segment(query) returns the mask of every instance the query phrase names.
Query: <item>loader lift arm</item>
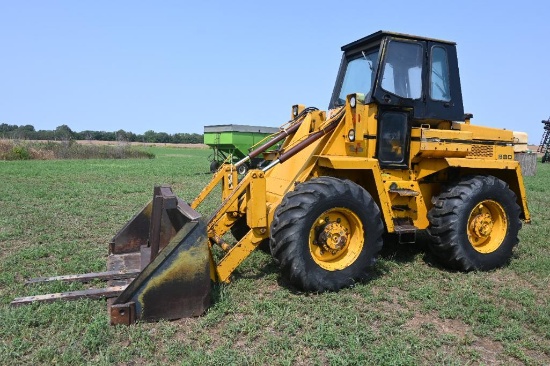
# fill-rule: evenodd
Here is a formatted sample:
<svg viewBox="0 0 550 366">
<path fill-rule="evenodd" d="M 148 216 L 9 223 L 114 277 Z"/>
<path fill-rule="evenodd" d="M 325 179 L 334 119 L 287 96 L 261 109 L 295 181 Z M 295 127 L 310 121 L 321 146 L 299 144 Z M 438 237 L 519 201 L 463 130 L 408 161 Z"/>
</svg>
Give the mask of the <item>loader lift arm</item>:
<svg viewBox="0 0 550 366">
<path fill-rule="evenodd" d="M 266 195 L 266 173 L 275 166 L 290 159 L 305 148 L 326 135 L 331 133 L 344 118 L 345 108 L 341 108 L 334 116 L 320 125 L 318 129 L 304 136 L 299 136 L 296 141 L 290 142 L 286 145 L 287 149 L 273 162 L 262 170 L 251 170 L 233 190 L 233 184 L 235 177 L 235 168 L 230 165 L 224 165 L 214 176 L 211 181 L 190 206 L 194 209 L 211 193 L 214 186 L 223 181 L 223 188 L 222 197 L 224 201 L 214 213 L 207 224 L 207 232 L 210 246 L 214 244 L 218 246 L 227 253 L 216 265 L 213 280 L 228 283 L 232 273 L 238 266 L 261 242 L 269 237 L 269 227 L 268 223 L 269 207 Z M 223 235 L 228 232 L 238 219 L 246 215 L 246 223 L 250 229 L 247 234 L 243 237 L 232 247 L 223 239 Z M 269 148 L 269 144 L 264 145 L 265 149 Z M 307 127 L 308 116 L 305 120 Z"/>
</svg>

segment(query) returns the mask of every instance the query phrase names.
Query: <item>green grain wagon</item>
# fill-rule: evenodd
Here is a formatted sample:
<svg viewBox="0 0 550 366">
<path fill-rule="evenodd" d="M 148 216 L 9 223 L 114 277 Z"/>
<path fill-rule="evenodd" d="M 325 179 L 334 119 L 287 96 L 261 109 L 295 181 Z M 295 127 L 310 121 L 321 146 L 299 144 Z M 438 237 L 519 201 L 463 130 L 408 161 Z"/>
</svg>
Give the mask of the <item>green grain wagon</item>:
<svg viewBox="0 0 550 366">
<path fill-rule="evenodd" d="M 241 125 L 230 124 L 228 125 L 216 125 L 204 126 L 204 143 L 213 149 L 213 153 L 209 158 L 211 171 L 215 171 L 223 161 L 225 161 L 231 156 L 234 162 L 243 159 L 248 153 L 250 148 L 261 141 L 266 137 L 279 131 L 279 129 L 270 127 Z M 251 167 L 255 167 L 263 160 L 259 158 L 251 160 L 250 165 L 243 164 L 239 168 L 239 173 L 244 174 Z"/>
</svg>

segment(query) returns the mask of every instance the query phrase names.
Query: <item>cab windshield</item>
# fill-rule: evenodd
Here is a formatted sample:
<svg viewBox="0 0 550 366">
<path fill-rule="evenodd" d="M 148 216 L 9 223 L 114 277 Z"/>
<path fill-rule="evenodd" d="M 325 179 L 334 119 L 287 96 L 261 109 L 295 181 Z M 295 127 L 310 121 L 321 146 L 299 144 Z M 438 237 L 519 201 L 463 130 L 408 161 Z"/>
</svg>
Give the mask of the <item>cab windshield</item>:
<svg viewBox="0 0 550 366">
<path fill-rule="evenodd" d="M 378 57 L 379 51 L 378 50 L 367 53 L 363 51 L 357 58 L 352 59 L 348 62 L 337 102 L 337 105 L 341 106 L 345 104 L 346 96 L 353 93 L 362 93 L 366 95 L 371 92 L 378 65 Z"/>
</svg>

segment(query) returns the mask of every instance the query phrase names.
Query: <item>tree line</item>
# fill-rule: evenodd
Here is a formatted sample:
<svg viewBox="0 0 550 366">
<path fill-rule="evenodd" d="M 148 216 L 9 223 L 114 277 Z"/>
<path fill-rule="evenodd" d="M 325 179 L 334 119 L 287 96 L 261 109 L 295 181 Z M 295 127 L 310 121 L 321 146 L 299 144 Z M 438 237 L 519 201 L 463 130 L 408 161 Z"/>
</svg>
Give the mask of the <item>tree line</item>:
<svg viewBox="0 0 550 366">
<path fill-rule="evenodd" d="M 120 129 L 114 132 L 86 130 L 79 132 L 72 131 L 67 125 L 60 125 L 54 130 L 35 130 L 34 126 L 30 125 L 13 125 L 2 123 L 0 126 L 0 138 L 5 139 L 47 140 L 51 141 L 84 140 L 115 141 L 139 142 L 154 143 L 203 143 L 203 135 L 194 133 L 179 133 L 171 134 L 149 130 L 142 134 L 138 134 Z"/>
</svg>

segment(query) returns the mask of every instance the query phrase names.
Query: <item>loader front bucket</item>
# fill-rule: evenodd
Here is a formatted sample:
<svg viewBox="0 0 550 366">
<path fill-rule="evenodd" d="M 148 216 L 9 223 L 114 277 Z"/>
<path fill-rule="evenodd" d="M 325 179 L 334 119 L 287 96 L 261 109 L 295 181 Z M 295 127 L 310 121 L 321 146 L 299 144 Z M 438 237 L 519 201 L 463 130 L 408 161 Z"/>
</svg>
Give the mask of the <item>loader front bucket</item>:
<svg viewBox="0 0 550 366">
<path fill-rule="evenodd" d="M 117 233 L 110 244 L 110 253 L 107 266 L 108 271 L 131 272 L 140 272 L 134 280 L 111 280 L 109 285 L 128 285 L 116 299 L 110 299 L 109 309 L 111 324 L 130 324 L 138 320 L 152 321 L 162 319 L 173 319 L 203 315 L 210 303 L 211 277 L 211 262 L 205 223 L 201 216 L 182 200 L 176 197 L 168 186 L 155 187 L 154 198 Z"/>
</svg>

